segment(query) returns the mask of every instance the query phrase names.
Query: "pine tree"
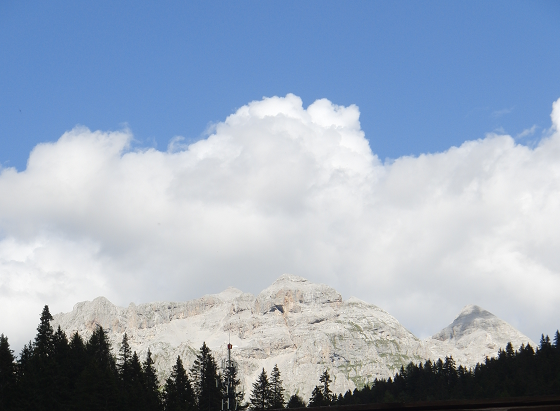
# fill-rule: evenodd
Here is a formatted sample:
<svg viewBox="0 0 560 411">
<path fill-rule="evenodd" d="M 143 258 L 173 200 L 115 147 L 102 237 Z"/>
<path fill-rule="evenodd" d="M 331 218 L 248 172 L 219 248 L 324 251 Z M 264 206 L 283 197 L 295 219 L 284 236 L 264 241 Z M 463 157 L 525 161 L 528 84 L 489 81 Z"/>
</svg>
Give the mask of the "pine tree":
<svg viewBox="0 0 560 411">
<path fill-rule="evenodd" d="M 303 400 L 299 395 L 295 394 L 293 394 L 290 398 L 287 404 L 286 408 L 305 408 L 306 406 L 305 402 Z"/>
<path fill-rule="evenodd" d="M 117 361 L 116 366 L 120 381 L 120 389 L 121 387 L 120 399 L 123 405 L 123 410 L 135 410 L 138 406 L 137 402 L 138 396 L 136 392 L 137 388 L 137 385 L 133 379 L 132 362 L 133 354 L 130 345 L 129 345 L 127 333 L 124 333 L 119 350 L 118 360 Z"/>
<path fill-rule="evenodd" d="M 146 397 L 146 392 L 144 389 L 144 374 L 143 369 L 136 352 L 133 352 L 132 356 L 128 363 L 128 368 L 126 374 L 126 380 L 122 381 L 122 385 L 124 389 L 122 401 L 124 401 L 125 409 L 132 411 L 136 411 L 147 410 Z"/>
<path fill-rule="evenodd" d="M 271 373 L 270 387 L 271 397 L 271 408 L 276 409 L 284 408 L 285 404 L 284 395 L 284 390 L 282 381 L 280 377 L 280 372 L 276 364 L 275 365 Z"/>
<path fill-rule="evenodd" d="M 322 393 L 323 397 L 324 405 L 328 405 L 332 402 L 333 396 L 332 397 L 332 392 L 329 387 L 329 385 L 332 381 L 328 372 L 329 371 L 325 369 L 323 373 L 320 378 L 320 382 L 322 383 Z"/>
<path fill-rule="evenodd" d="M 106 331 L 99 325 L 94 331 L 87 343 L 85 353 L 86 361 L 86 365 L 77 380 L 76 384 L 74 405 L 75 409 L 82 411 L 107 410 L 123 410 L 121 396 L 119 392 L 119 376 Z"/>
<path fill-rule="evenodd" d="M 59 325 L 57 329 L 54 333 L 52 338 L 53 344 L 53 351 L 56 358 L 59 363 L 65 358 L 67 357 L 69 348 L 69 343 L 66 335 Z"/>
<path fill-rule="evenodd" d="M 30 340 L 29 343 L 24 345 L 17 360 L 16 373 L 16 377 L 17 389 L 15 393 L 15 401 L 17 402 L 19 410 L 29 410 L 33 409 L 32 404 L 34 397 L 34 386 L 35 386 L 33 377 L 34 375 L 32 368 L 33 354 L 33 344 Z"/>
<path fill-rule="evenodd" d="M 69 347 L 69 343 L 66 335 L 59 325 L 52 338 L 53 344 L 53 352 L 52 357 L 54 364 L 51 364 L 52 370 L 52 382 L 55 392 L 54 396 L 59 410 L 69 409 L 71 402 L 71 390 L 72 384 L 69 378 L 70 368 Z"/>
<path fill-rule="evenodd" d="M 250 399 L 251 409 L 256 410 L 263 410 L 271 408 L 271 395 L 270 386 L 266 372 L 264 368 L 258 378 L 257 381 L 253 383 L 253 388 L 250 395 Z"/>
<path fill-rule="evenodd" d="M 511 342 L 508 342 L 505 349 L 506 356 L 509 358 L 511 358 L 514 356 L 515 352 L 515 351 Z"/>
<path fill-rule="evenodd" d="M 539 345 L 539 350 L 546 350 L 552 347 L 550 339 L 548 335 L 544 336 L 542 333 Z"/>
<path fill-rule="evenodd" d="M 146 359 L 143 364 L 144 380 L 144 388 L 146 395 L 146 405 L 148 410 L 160 410 L 162 406 L 156 370 L 154 366 L 154 361 L 153 361 L 151 352 L 148 348 Z"/>
<path fill-rule="evenodd" d="M 124 333 L 119 351 L 119 356 L 117 366 L 121 379 L 124 380 L 129 378 L 130 368 L 130 362 L 132 358 L 132 351 L 129 344 L 128 339 L 127 333 Z"/>
<path fill-rule="evenodd" d="M 8 342 L 8 338 L 3 335 L 5 334 L 0 334 L 0 410 L 8 410 L 12 406 L 14 398 L 14 394 L 16 386 L 15 361 L 12 350 L 11 350 Z"/>
<path fill-rule="evenodd" d="M 29 343 L 24 345 L 21 351 L 17 361 L 17 379 L 20 380 L 24 379 L 28 371 L 30 361 L 31 361 L 33 353 L 33 344 L 30 340 Z"/>
<path fill-rule="evenodd" d="M 324 399 L 322 389 L 320 386 L 315 386 L 315 387 L 312 392 L 312 394 L 309 400 L 308 407 L 318 407 L 323 406 L 325 402 Z"/>
<path fill-rule="evenodd" d="M 342 405 L 343 399 L 343 397 L 342 393 L 339 393 L 334 402 L 337 405 Z"/>
<path fill-rule="evenodd" d="M 47 305 L 45 305 L 42 312 L 40 319 L 40 323 L 37 329 L 37 334 L 35 340 L 34 347 L 34 351 L 38 356 L 42 357 L 46 357 L 51 356 L 54 350 L 53 343 L 53 336 L 54 332 L 50 322 L 54 319 L 50 313 Z"/>
<path fill-rule="evenodd" d="M 113 355 L 107 333 L 101 326 L 97 326 L 86 345 L 86 349 L 89 358 L 100 366 L 101 368 L 116 371 L 116 366 L 115 359 Z"/>
<path fill-rule="evenodd" d="M 222 385 L 220 376 L 218 374 L 216 362 L 209 348 L 204 342 L 191 369 L 191 375 L 193 383 L 193 390 L 195 394 L 195 401 L 199 411 L 213 411 L 221 409 L 222 401 Z"/>
<path fill-rule="evenodd" d="M 190 381 L 184 368 L 180 358 L 178 355 L 176 363 L 173 367 L 171 375 L 167 380 L 164 389 L 164 409 L 167 411 L 186 411 L 194 408 L 194 396 Z"/>
<path fill-rule="evenodd" d="M 72 336 L 68 344 L 68 354 L 71 372 L 71 376 L 76 377 L 85 367 L 87 359 L 86 352 L 86 346 L 83 340 L 79 334 L 76 331 Z"/>
<path fill-rule="evenodd" d="M 52 319 L 48 306 L 46 304 L 42 311 L 34 342 L 28 346 L 28 352 L 23 353 L 26 358 L 22 362 L 21 372 L 18 377 L 20 390 L 19 395 L 18 402 L 22 402 L 21 408 L 26 409 L 32 409 L 37 411 L 55 409 L 61 409 L 62 405 L 59 401 L 59 390 L 57 390 L 58 377 L 57 372 L 57 366 L 54 354 L 54 332 L 50 323 Z"/>
<path fill-rule="evenodd" d="M 456 364 L 452 356 L 448 357 L 446 355 L 445 360 L 443 367 L 443 373 L 446 378 L 448 386 L 453 386 L 455 383 L 457 379 L 457 375 Z"/>
<path fill-rule="evenodd" d="M 143 387 L 144 381 L 144 377 L 143 370 L 136 352 L 132 352 L 128 338 L 127 333 L 124 333 L 119 351 L 118 361 L 116 365 L 120 379 L 121 393 L 121 400 L 123 404 L 124 410 L 133 410 L 135 411 L 145 409 L 146 404 L 145 399 L 145 392 Z"/>
<path fill-rule="evenodd" d="M 320 378 L 321 385 L 314 388 L 312 395 L 309 401 L 309 407 L 327 406 L 331 404 L 333 399 L 332 392 L 329 387 L 329 385 L 332 381 L 329 374 L 327 368 L 323 373 Z"/>
<path fill-rule="evenodd" d="M 68 344 L 68 360 L 69 364 L 68 369 L 68 377 L 70 381 L 71 387 L 74 387 L 77 379 L 86 366 L 87 361 L 86 348 L 83 340 L 79 334 L 76 331 L 72 336 Z"/>
</svg>

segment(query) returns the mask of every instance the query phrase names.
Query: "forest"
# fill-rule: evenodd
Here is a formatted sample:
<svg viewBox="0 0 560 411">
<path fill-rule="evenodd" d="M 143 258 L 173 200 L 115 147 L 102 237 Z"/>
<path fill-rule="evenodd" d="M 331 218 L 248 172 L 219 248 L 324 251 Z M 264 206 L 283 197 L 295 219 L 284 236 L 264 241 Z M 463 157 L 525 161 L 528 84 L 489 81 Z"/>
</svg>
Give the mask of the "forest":
<svg viewBox="0 0 560 411">
<path fill-rule="evenodd" d="M 280 370 L 275 365 L 270 376 L 262 369 L 245 403 L 235 365 L 232 361 L 223 369 L 219 368 L 211 351 L 205 343 L 201 347 L 191 368 L 187 372 L 179 356 L 166 381 L 159 382 L 150 350 L 142 360 L 132 351 L 125 332 L 118 353 L 113 353 L 105 330 L 99 325 L 86 342 L 77 332 L 68 338 L 60 328 L 54 330 L 51 325 L 52 317 L 46 305 L 41 315 L 35 339 L 25 346 L 16 359 L 5 335 L 0 334 L 0 410 L 53 410 L 178 411 L 257 410 L 376 403 L 498 398 L 546 395 L 560 395 L 560 335 L 557 330 L 553 341 L 543 335 L 537 348 L 522 345 L 517 351 L 510 344 L 494 358 L 486 358 L 485 362 L 469 369 L 456 365 L 452 357 L 403 366 L 393 378 L 376 380 L 360 389 L 337 394 L 329 389 L 332 382 L 329 370 L 325 369 L 307 402 L 296 394 L 288 398 L 283 387 Z"/>
</svg>

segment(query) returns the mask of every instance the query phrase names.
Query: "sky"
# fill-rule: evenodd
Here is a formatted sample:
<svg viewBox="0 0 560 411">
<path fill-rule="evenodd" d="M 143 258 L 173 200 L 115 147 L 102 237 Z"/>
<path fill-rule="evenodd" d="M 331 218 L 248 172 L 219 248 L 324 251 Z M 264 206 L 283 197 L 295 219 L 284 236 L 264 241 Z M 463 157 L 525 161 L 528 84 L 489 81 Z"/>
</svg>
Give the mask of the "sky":
<svg viewBox="0 0 560 411">
<path fill-rule="evenodd" d="M 432 335 L 451 322 L 465 304 L 479 304 L 536 340 L 560 327 L 560 131 L 560 4 L 554 1 L 388 2 L 151 2 L 0 2 L 0 330 L 17 350 L 33 337 L 42 306 L 48 304 L 52 312 L 70 311 L 75 303 L 104 295 L 119 306 L 159 300 L 189 300 L 233 286 L 256 295 L 285 272 L 335 287 L 345 299 L 354 296 L 384 308 L 420 338 Z"/>
</svg>

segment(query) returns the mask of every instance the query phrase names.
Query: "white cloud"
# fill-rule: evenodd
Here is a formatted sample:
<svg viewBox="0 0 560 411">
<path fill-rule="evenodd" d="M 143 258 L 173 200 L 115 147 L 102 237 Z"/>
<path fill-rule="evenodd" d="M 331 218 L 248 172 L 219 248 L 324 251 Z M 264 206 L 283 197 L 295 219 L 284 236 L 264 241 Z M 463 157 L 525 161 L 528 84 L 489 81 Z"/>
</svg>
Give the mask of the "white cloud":
<svg viewBox="0 0 560 411">
<path fill-rule="evenodd" d="M 532 127 L 525 129 L 514 137 L 517 139 L 520 139 L 533 135 L 538 128 L 538 126 L 537 125 L 533 125 Z"/>
<path fill-rule="evenodd" d="M 371 151 L 359 124 L 359 108 L 337 106 L 323 98 L 304 110 L 300 98 L 290 95 L 251 102 L 217 125 L 210 137 L 185 147 L 179 138 L 171 141 L 167 152 L 130 150 L 131 131 L 97 133 L 81 127 L 64 134 L 57 142 L 39 145 L 31 152 L 26 171 L 4 168 L 0 175 L 0 300 L 3 331 L 17 347 L 33 336 L 42 305 L 48 303 L 53 312 L 70 310 L 75 302 L 103 295 L 121 305 L 158 300 L 184 300 L 219 291 L 231 285 L 256 294 L 285 271 L 334 286 L 347 298 L 352 294 L 385 308 L 415 333 L 423 335 L 440 331 L 466 303 L 477 303 L 509 321 L 536 340 L 541 332 L 554 332 L 560 305 L 560 252 L 560 99 L 554 105 L 552 134 L 532 149 L 516 143 L 511 136 L 489 135 L 442 153 L 400 158 L 383 165 Z"/>
</svg>

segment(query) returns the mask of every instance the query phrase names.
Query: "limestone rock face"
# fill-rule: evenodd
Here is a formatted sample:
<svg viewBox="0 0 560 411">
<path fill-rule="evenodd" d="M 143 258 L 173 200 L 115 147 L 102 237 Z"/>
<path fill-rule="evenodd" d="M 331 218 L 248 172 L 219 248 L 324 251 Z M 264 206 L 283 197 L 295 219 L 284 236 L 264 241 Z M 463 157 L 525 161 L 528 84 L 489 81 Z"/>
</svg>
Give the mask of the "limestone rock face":
<svg viewBox="0 0 560 411">
<path fill-rule="evenodd" d="M 275 363 L 279 367 L 287 395 L 298 393 L 306 400 L 326 367 L 333 378 L 332 390 L 337 393 L 363 386 L 377 378 L 389 378 L 403 365 L 441 356 L 452 355 L 465 365 L 472 366 L 484 356 L 495 352 L 509 341 L 530 341 L 510 326 L 489 313 L 477 307 L 465 309 L 452 324 L 430 339 L 422 341 L 409 332 L 392 316 L 376 306 L 354 298 L 344 301 L 336 290 L 325 285 L 312 283 L 303 278 L 290 275 L 284 275 L 256 297 L 231 287 L 220 293 L 181 303 L 160 302 L 137 305 L 130 304 L 128 308 L 117 307 L 103 297 L 76 304 L 71 312 L 54 315 L 53 326 L 60 326 L 69 336 L 75 332 L 88 339 L 97 325 L 101 325 L 108 333 L 115 354 L 118 353 L 123 334 L 127 333 L 131 347 L 143 361 L 149 348 L 161 379 L 167 377 L 178 354 L 189 369 L 203 341 L 209 346 L 220 365 L 226 354 L 226 345 L 230 340 L 233 345 L 233 357 L 237 362 L 247 398 L 253 384 L 263 367 L 270 373 Z"/>
<path fill-rule="evenodd" d="M 530 344 L 535 348 L 535 343 L 506 322 L 478 306 L 474 305 L 467 305 L 460 313 L 458 317 L 448 326 L 430 338 L 424 341 L 433 354 L 433 358 L 443 358 L 447 356 L 452 356 L 458 365 L 470 367 L 483 362 L 486 357 L 493 357 L 497 355 L 500 348 L 504 349 L 508 342 L 512 343 L 514 349 L 518 349 L 522 344 Z"/>
</svg>

